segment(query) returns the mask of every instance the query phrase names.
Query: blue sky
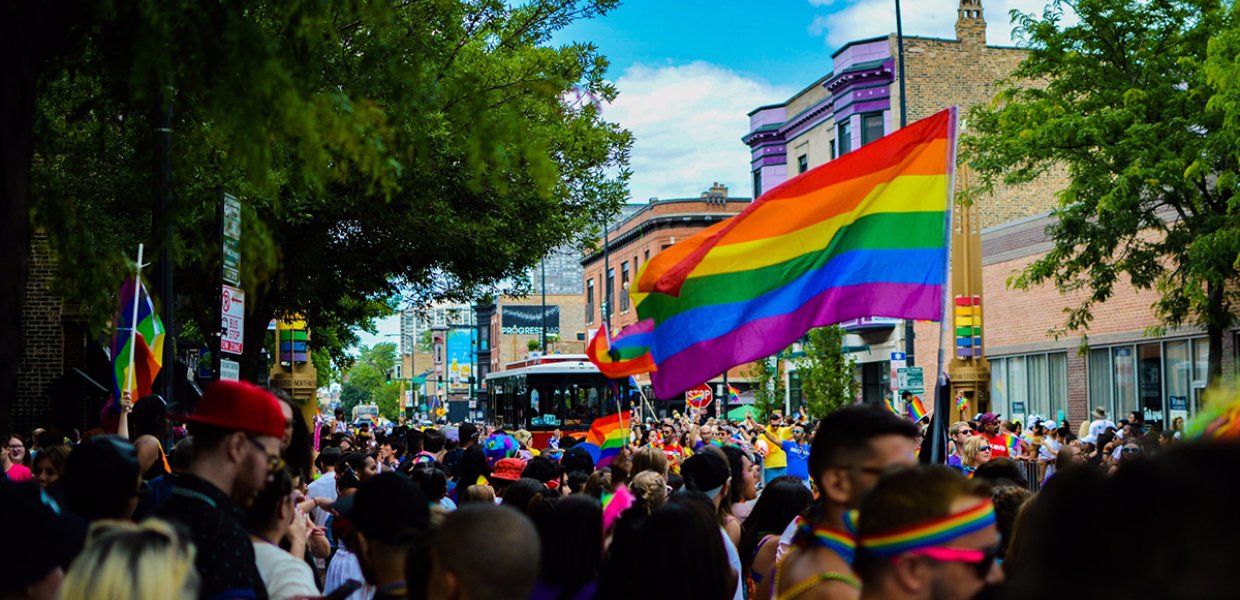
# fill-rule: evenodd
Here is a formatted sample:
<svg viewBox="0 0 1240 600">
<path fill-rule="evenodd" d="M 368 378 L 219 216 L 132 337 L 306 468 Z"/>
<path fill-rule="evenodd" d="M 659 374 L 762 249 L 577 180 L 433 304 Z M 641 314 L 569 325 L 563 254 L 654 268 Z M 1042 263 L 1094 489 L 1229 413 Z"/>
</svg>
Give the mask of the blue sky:
<svg viewBox="0 0 1240 600">
<path fill-rule="evenodd" d="M 551 40 L 555 45 L 572 41 L 592 41 L 611 62 L 608 77 L 619 88 L 619 99 L 603 108 L 604 117 L 632 131 L 636 139 L 630 166 L 633 172 L 630 188 L 632 201 L 644 202 L 651 197 L 671 198 L 696 196 L 717 181 L 729 186 L 731 196 L 750 196 L 749 150 L 739 139 L 748 131 L 747 113 L 758 106 L 784 101 L 831 70 L 831 54 L 848 41 L 883 35 L 895 31 L 894 0 L 639 0 L 629 0 L 604 17 L 575 23 Z M 958 0 L 901 0 L 905 35 L 953 38 Z M 983 0 L 990 45 L 1012 45 L 1010 11 L 1039 12 L 1048 0 Z M 382 335 L 400 331 L 397 317 L 378 322 L 379 336 L 362 333 L 362 343 L 369 345 L 386 339 Z"/>
</svg>

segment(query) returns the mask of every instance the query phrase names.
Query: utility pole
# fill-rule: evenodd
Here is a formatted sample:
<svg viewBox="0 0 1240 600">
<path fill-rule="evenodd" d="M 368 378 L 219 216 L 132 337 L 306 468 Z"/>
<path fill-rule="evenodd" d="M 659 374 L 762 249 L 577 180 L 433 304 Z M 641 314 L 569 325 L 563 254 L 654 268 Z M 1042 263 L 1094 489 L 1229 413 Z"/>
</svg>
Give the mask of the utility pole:
<svg viewBox="0 0 1240 600">
<path fill-rule="evenodd" d="M 609 224 L 605 219 L 604 224 L 604 275 L 606 279 L 604 292 L 605 296 L 602 305 L 606 327 L 609 335 L 611 331 L 611 302 L 614 291 L 613 279 L 611 274 L 609 258 Z"/>
<path fill-rule="evenodd" d="M 155 129 L 157 154 L 156 201 L 154 226 L 162 229 L 162 242 L 160 246 L 159 271 L 159 287 L 162 304 L 161 318 L 166 332 L 165 342 L 163 346 L 161 388 L 159 392 L 170 407 L 176 406 L 179 412 L 189 412 L 174 399 L 176 363 L 175 346 L 177 328 L 174 321 L 174 309 L 175 299 L 173 283 L 173 266 L 170 252 L 173 234 L 173 219 L 170 208 L 172 191 L 171 176 L 171 158 L 173 99 L 173 90 L 169 86 L 157 97 L 159 126 Z"/>
<path fill-rule="evenodd" d="M 895 0 L 896 30 L 899 68 L 897 73 L 900 101 L 900 128 L 902 129 L 907 126 L 907 105 L 905 77 L 905 58 L 901 8 L 900 0 Z M 904 342 L 907 367 L 915 366 L 914 358 L 915 342 L 914 320 L 904 319 Z"/>
<path fill-rule="evenodd" d="M 548 353 L 547 344 L 547 318 L 546 313 L 547 309 L 546 296 L 546 256 L 544 256 L 541 262 L 541 350 L 544 355 Z"/>
</svg>

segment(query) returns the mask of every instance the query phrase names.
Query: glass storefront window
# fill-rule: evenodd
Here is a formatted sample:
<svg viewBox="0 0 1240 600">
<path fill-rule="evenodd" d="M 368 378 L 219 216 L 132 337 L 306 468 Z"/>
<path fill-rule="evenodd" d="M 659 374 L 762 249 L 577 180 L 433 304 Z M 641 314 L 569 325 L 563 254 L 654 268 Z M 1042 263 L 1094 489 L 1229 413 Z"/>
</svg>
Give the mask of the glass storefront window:
<svg viewBox="0 0 1240 600">
<path fill-rule="evenodd" d="M 1004 416 L 1006 420 L 1018 420 L 1024 422 L 1028 413 L 1028 375 L 1025 358 L 1021 355 L 1007 359 L 1008 375 L 1008 406 L 1009 410 Z"/>
<path fill-rule="evenodd" d="M 1068 382 L 1066 353 L 1056 353 L 1049 355 L 1049 402 L 1045 417 L 1053 420 L 1060 421 L 1067 417 L 1067 388 Z"/>
<path fill-rule="evenodd" d="M 1189 402 L 1191 387 L 1192 366 L 1189 355 L 1189 341 L 1170 341 L 1164 344 L 1164 376 L 1167 399 L 1167 416 L 1170 420 L 1170 426 L 1174 428 L 1179 418 L 1181 426 L 1189 417 Z"/>
<path fill-rule="evenodd" d="M 990 394 L 991 398 L 990 411 L 998 413 L 1008 413 L 1007 381 L 1006 372 L 1007 359 L 993 359 L 990 361 L 991 367 Z M 971 411 L 975 414 L 981 412 L 981 406 L 971 407 Z"/>
<path fill-rule="evenodd" d="M 1209 349 L 1208 339 L 1204 338 L 1197 338 L 1192 341 L 1194 366 L 1193 381 L 1199 384 L 1204 385 L 1208 378 L 1208 371 Z"/>
<path fill-rule="evenodd" d="M 1112 347 L 1113 403 L 1109 412 L 1113 421 L 1127 417 L 1128 412 L 1136 409 L 1136 364 L 1133 347 L 1129 346 Z"/>
<path fill-rule="evenodd" d="M 1089 395 L 1090 411 L 1095 407 L 1111 407 L 1111 376 L 1110 353 L 1109 349 L 1091 349 L 1089 353 L 1088 364 Z"/>
<path fill-rule="evenodd" d="M 1049 407 L 1049 385 L 1047 365 L 1047 357 L 1043 355 L 1031 355 L 1026 358 L 1026 365 L 1028 373 L 1028 386 L 1029 384 L 1027 415 L 1047 416 Z"/>
<path fill-rule="evenodd" d="M 1138 410 L 1142 411 L 1143 419 L 1149 425 L 1156 425 L 1160 427 L 1164 421 L 1162 378 L 1161 343 L 1142 344 L 1138 347 L 1139 363 L 1138 375 L 1139 389 L 1139 403 Z M 1127 418 L 1126 413 L 1118 418 Z"/>
</svg>

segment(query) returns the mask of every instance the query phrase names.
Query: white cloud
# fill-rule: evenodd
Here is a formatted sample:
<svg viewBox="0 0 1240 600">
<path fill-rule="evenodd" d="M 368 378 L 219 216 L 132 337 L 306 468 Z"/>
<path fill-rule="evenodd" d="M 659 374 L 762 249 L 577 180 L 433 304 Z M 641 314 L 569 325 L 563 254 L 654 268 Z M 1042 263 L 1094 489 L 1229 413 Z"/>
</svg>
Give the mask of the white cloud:
<svg viewBox="0 0 1240 600">
<path fill-rule="evenodd" d="M 828 48 L 835 49 L 850 41 L 885 35 L 895 31 L 895 13 L 893 0 L 846 0 L 840 9 L 828 15 L 819 15 L 807 26 L 811 35 L 824 35 Z M 947 38 L 955 38 L 954 28 L 957 16 L 958 0 L 916 0 L 903 2 L 901 7 L 904 33 L 908 35 Z M 1040 14 L 1049 0 L 982 0 L 988 27 L 988 43 L 992 45 L 1014 45 L 1012 34 L 1013 24 L 1009 13 L 1014 9 L 1024 13 Z M 811 5 L 822 6 L 825 0 L 809 0 Z"/>
<path fill-rule="evenodd" d="M 794 91 L 747 78 L 731 70 L 703 62 L 679 65 L 650 66 L 638 64 L 626 69 L 615 83 L 620 92 L 615 102 L 604 107 L 604 118 L 631 130 L 636 137 L 630 164 L 633 174 L 630 185 L 633 202 L 641 202 L 652 196 L 667 198 L 696 196 L 716 181 L 727 185 L 732 196 L 750 196 L 749 150 L 739 139 L 750 130 L 747 113 L 758 106 L 785 101 Z"/>
</svg>

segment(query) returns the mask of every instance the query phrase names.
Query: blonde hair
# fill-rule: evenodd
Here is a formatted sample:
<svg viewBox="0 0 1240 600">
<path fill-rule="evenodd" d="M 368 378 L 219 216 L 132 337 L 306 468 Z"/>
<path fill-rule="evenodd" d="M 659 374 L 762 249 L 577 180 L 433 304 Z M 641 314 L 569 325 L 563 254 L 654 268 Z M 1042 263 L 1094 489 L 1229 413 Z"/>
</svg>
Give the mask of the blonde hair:
<svg viewBox="0 0 1240 600">
<path fill-rule="evenodd" d="M 104 520 L 93 524 L 85 549 L 71 564 L 61 590 L 60 600 L 122 600 L 127 599 L 148 600 L 171 599 L 193 600 L 198 595 L 199 577 L 194 567 L 195 549 L 191 542 L 182 536 L 167 522 L 149 518 L 141 524 Z"/>
<path fill-rule="evenodd" d="M 962 449 L 962 463 L 968 466 L 973 467 L 978 466 L 977 459 L 977 455 L 983 447 L 990 448 L 989 442 L 984 436 L 976 435 L 970 437 L 966 440 Z"/>
<path fill-rule="evenodd" d="M 662 506 L 667 501 L 667 485 L 664 476 L 655 471 L 647 470 L 639 473 L 634 477 L 629 487 L 633 493 L 639 500 L 647 515 Z"/>
<path fill-rule="evenodd" d="M 458 502 L 458 506 L 474 502 L 490 503 L 494 505 L 495 497 L 494 489 L 486 485 L 472 485 L 467 487 L 459 497 Z"/>
<path fill-rule="evenodd" d="M 653 471 L 665 477 L 668 473 L 669 467 L 667 456 L 662 450 L 649 446 L 645 446 L 638 449 L 633 456 L 631 473 L 638 474 L 644 471 Z"/>
</svg>

